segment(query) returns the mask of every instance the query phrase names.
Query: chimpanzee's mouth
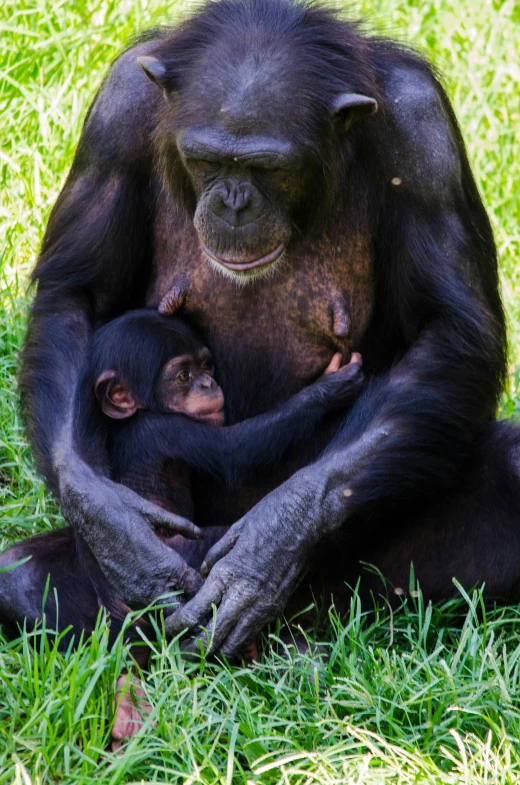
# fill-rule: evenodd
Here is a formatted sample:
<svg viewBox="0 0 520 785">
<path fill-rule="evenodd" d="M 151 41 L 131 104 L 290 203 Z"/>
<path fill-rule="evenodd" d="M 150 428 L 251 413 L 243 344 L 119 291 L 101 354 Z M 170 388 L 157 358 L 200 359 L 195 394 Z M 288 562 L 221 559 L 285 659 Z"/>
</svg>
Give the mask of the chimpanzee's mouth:
<svg viewBox="0 0 520 785">
<path fill-rule="evenodd" d="M 258 259 L 252 261 L 236 262 L 232 262 L 217 256 L 203 243 L 201 243 L 204 253 L 213 261 L 233 271 L 246 271 L 269 264 L 275 261 L 281 256 L 285 249 L 285 244 L 281 243 L 276 249 Z"/>
<path fill-rule="evenodd" d="M 208 423 L 216 425 L 222 425 L 224 421 L 224 410 L 222 409 L 202 415 L 198 415 L 197 419 L 201 422 Z"/>
</svg>

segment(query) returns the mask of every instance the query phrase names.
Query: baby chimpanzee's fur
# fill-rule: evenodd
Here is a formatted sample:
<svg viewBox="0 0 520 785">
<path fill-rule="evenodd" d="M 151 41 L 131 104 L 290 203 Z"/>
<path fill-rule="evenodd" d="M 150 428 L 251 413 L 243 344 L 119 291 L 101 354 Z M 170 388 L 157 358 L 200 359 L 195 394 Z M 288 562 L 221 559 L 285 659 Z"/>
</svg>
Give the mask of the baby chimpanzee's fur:
<svg viewBox="0 0 520 785">
<path fill-rule="evenodd" d="M 238 484 L 253 472 L 275 466 L 286 451 L 304 441 L 329 412 L 347 406 L 361 392 L 363 381 L 359 355 L 354 355 L 350 364 L 337 373 L 329 372 L 339 364 L 336 356 L 324 375 L 314 383 L 271 411 L 229 427 L 216 428 L 224 422 L 224 396 L 215 379 L 211 355 L 200 336 L 183 321 L 143 309 L 128 313 L 100 328 L 93 337 L 89 360 L 77 395 L 78 427 L 89 433 L 101 430 L 114 479 L 170 511 L 188 518 L 193 518 L 189 470 L 194 469 L 218 476 L 228 484 Z"/>
</svg>

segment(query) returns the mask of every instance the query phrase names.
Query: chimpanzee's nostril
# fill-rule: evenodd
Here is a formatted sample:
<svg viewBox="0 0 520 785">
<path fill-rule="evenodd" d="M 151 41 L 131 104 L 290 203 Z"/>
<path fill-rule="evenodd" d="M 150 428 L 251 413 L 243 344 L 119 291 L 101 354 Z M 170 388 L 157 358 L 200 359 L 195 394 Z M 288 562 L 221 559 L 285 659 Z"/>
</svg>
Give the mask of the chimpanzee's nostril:
<svg viewBox="0 0 520 785">
<path fill-rule="evenodd" d="M 246 208 L 250 201 L 251 197 L 250 190 L 246 188 L 234 187 L 236 188 L 226 189 L 226 196 L 222 195 L 222 200 L 225 206 L 237 213 Z"/>
</svg>

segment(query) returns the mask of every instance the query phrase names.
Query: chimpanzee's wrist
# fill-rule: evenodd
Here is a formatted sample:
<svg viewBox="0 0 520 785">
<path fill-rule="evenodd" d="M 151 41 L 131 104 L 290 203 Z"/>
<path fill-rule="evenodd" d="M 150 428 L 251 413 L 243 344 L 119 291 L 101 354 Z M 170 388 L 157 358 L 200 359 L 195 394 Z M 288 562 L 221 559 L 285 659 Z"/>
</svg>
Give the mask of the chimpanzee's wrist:
<svg viewBox="0 0 520 785">
<path fill-rule="evenodd" d="M 295 528 L 298 532 L 298 536 L 303 535 L 310 548 L 314 547 L 324 537 L 341 527 L 348 515 L 352 504 L 348 486 L 348 479 L 345 472 L 333 462 L 331 466 L 326 458 L 297 472 L 288 482 L 291 486 L 289 497 L 293 500 L 289 506 L 297 511 L 293 518 Z"/>
</svg>

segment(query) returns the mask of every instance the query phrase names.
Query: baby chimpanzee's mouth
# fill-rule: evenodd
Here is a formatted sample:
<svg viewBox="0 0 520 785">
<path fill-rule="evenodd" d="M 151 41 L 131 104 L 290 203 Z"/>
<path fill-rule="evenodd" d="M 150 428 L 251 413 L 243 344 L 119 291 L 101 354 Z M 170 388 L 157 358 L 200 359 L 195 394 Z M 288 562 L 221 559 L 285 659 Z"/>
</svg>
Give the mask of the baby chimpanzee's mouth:
<svg viewBox="0 0 520 785">
<path fill-rule="evenodd" d="M 235 271 L 241 271 L 253 269 L 276 261 L 281 255 L 285 249 L 285 244 L 281 243 L 278 247 L 269 253 L 255 260 L 240 262 L 229 261 L 223 258 L 216 256 L 205 244 L 201 242 L 204 253 L 211 259 L 229 269 Z"/>
<path fill-rule="evenodd" d="M 206 414 L 200 415 L 196 418 L 201 422 L 213 424 L 218 425 L 223 425 L 224 421 L 224 411 L 222 408 L 221 410 L 210 412 Z"/>
</svg>

